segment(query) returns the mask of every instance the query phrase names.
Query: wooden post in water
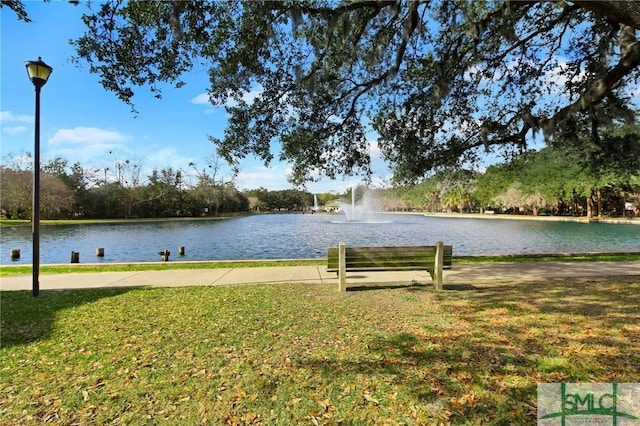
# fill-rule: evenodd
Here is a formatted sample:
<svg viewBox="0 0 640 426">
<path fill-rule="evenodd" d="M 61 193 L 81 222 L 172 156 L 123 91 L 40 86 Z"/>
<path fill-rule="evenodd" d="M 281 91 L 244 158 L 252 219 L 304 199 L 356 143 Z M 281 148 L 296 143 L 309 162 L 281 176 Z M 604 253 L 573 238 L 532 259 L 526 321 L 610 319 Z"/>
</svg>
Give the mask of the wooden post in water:
<svg viewBox="0 0 640 426">
<path fill-rule="evenodd" d="M 12 249 L 10 253 L 10 256 L 11 260 L 16 260 L 20 258 L 20 249 Z"/>
<path fill-rule="evenodd" d="M 338 257 L 338 261 L 339 267 L 338 265 L 339 272 L 338 270 L 339 280 L 339 292 L 346 292 L 346 245 L 343 241 L 339 243 Z"/>
<path fill-rule="evenodd" d="M 183 246 L 179 246 L 178 250 L 178 254 L 181 256 L 184 256 L 185 254 L 185 247 Z"/>
<path fill-rule="evenodd" d="M 100 248 L 102 247 L 96 249 L 96 256 L 99 257 L 104 257 L 105 253 L 104 255 L 104 248 Z"/>
<path fill-rule="evenodd" d="M 161 260 L 166 262 L 167 261 L 169 260 L 170 252 L 168 249 L 165 249 L 159 252 L 159 253 L 161 256 Z"/>
<path fill-rule="evenodd" d="M 79 263 L 79 252 L 75 251 L 72 251 L 71 254 L 71 263 Z"/>
</svg>

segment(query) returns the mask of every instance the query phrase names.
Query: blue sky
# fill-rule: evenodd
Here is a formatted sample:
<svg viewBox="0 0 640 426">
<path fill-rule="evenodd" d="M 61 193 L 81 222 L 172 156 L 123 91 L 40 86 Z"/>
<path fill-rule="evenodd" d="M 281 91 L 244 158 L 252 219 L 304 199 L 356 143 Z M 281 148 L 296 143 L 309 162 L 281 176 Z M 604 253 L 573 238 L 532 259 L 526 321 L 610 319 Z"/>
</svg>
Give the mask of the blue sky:
<svg viewBox="0 0 640 426">
<path fill-rule="evenodd" d="M 169 167 L 193 172 L 188 163 L 195 163 L 199 169 L 204 168 L 215 151 L 207 136 L 222 137 L 228 116 L 223 108 L 214 108 L 207 101 L 206 90 L 209 84 L 206 69 L 195 69 L 186 78 L 187 85 L 180 89 L 164 90 L 163 99 L 158 100 L 143 88 L 137 89 L 134 101 L 138 114 L 134 116 L 129 106 L 118 100 L 113 93 L 105 91 L 99 83 L 98 76 L 89 74 L 87 65 L 70 63 L 74 51 L 67 41 L 82 36 L 85 29 L 80 16 L 87 10 L 85 5 L 74 6 L 64 2 L 25 1 L 25 7 L 33 22 L 19 21 L 14 12 L 6 8 L 0 9 L 1 31 L 1 68 L 0 119 L 3 157 L 19 157 L 33 150 L 34 130 L 35 90 L 26 73 L 25 62 L 39 57 L 53 68 L 53 73 L 41 93 L 41 163 L 58 156 L 92 170 L 110 168 L 119 160 L 127 159 L 141 165 L 143 179 L 153 170 Z M 259 159 L 248 158 L 240 166 L 240 174 L 234 179 L 239 190 L 263 187 L 272 190 L 291 188 L 285 178 L 291 165 L 275 162 L 267 169 Z M 361 181 L 358 177 L 348 177 L 344 180 L 332 181 L 327 179 L 306 185 L 311 192 L 341 191 Z M 389 171 L 374 150 L 374 169 L 379 172 L 373 183 L 380 182 Z M 232 176 L 228 168 L 222 172 L 229 180 Z"/>
</svg>

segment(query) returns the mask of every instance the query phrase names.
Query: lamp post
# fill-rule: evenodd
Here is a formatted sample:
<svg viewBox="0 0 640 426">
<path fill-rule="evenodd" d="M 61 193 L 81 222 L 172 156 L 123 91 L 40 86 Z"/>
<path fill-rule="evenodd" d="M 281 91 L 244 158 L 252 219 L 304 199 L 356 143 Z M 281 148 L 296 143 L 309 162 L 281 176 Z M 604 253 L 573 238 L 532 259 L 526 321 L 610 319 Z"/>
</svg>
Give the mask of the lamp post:
<svg viewBox="0 0 640 426">
<path fill-rule="evenodd" d="M 32 291 L 33 297 L 37 297 L 39 293 L 40 239 L 39 231 L 40 219 L 40 90 L 46 83 L 53 69 L 45 63 L 39 57 L 37 61 L 27 61 L 26 66 L 29 77 L 35 88 L 35 125 L 33 177 L 32 218 L 32 242 L 33 246 L 32 279 Z"/>
</svg>

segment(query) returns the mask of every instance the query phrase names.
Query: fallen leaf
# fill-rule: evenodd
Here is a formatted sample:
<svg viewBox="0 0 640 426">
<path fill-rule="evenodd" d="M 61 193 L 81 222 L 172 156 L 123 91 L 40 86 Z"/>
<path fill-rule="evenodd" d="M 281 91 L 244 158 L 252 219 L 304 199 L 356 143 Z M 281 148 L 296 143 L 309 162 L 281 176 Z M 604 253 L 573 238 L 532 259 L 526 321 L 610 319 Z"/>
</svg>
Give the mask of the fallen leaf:
<svg viewBox="0 0 640 426">
<path fill-rule="evenodd" d="M 378 400 L 374 398 L 367 392 L 365 392 L 364 395 L 364 399 L 369 402 L 374 403 L 372 404 L 378 405 L 380 404 Z"/>
<path fill-rule="evenodd" d="M 474 407 L 477 401 L 477 394 L 472 391 L 464 395 L 459 398 L 454 398 L 456 397 L 451 398 L 451 403 L 455 408 L 460 409 L 465 406 Z"/>
</svg>

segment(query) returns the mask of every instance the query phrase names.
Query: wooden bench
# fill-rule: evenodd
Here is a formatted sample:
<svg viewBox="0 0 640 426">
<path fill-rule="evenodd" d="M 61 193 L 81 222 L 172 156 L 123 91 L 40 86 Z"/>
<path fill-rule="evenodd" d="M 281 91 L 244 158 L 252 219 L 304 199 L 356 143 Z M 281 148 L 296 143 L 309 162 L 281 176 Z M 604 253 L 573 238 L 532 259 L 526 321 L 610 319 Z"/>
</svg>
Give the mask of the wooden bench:
<svg viewBox="0 0 640 426">
<path fill-rule="evenodd" d="M 347 247 L 342 241 L 337 248 L 333 247 L 328 249 L 327 257 L 328 263 L 327 272 L 337 272 L 339 279 L 339 291 L 346 291 L 346 272 L 357 271 L 390 271 L 413 270 L 428 270 L 438 290 L 442 290 L 442 269 L 451 269 L 452 259 L 452 245 L 445 246 L 441 240 L 434 246 L 411 246 L 389 247 Z"/>
</svg>

